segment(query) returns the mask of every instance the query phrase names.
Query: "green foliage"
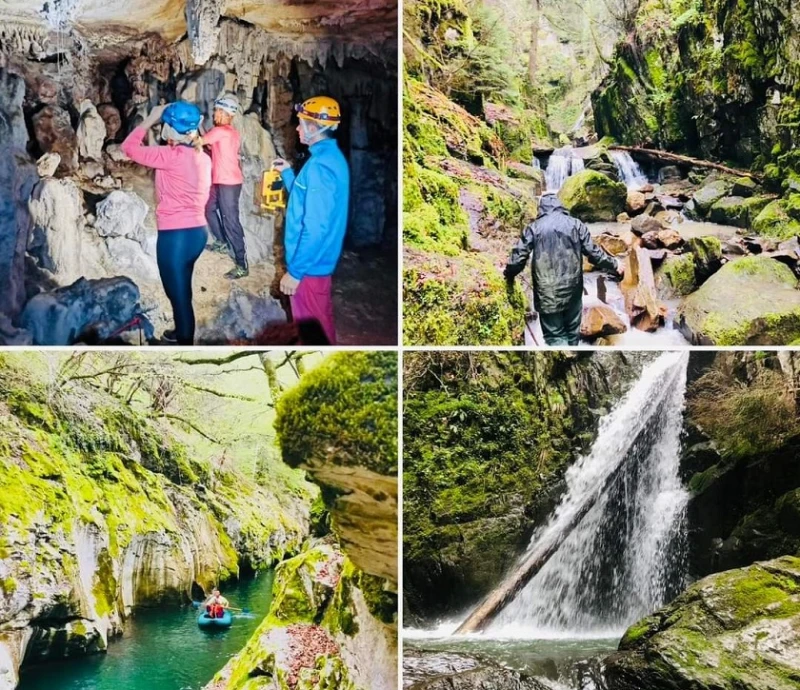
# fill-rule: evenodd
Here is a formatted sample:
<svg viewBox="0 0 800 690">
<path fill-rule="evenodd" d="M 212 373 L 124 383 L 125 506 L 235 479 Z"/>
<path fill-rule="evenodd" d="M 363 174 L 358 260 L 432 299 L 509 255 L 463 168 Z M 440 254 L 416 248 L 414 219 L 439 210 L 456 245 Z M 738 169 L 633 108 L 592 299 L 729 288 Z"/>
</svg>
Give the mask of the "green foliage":
<svg viewBox="0 0 800 690">
<path fill-rule="evenodd" d="M 283 395 L 278 404 L 275 426 L 284 460 L 292 466 L 309 465 L 332 460 L 345 465 L 361 465 L 380 474 L 395 474 L 398 463 L 397 450 L 397 358 L 395 352 L 341 352 L 331 356 L 322 364 L 304 375 L 296 386 Z"/>
</svg>

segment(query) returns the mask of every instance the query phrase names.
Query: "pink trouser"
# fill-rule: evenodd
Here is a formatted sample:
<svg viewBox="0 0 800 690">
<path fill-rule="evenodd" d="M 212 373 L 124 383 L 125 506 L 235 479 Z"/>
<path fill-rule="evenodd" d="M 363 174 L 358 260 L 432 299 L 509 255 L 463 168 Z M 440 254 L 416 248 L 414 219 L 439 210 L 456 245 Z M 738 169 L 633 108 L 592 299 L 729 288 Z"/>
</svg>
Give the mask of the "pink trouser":
<svg viewBox="0 0 800 690">
<path fill-rule="evenodd" d="M 331 345 L 336 343 L 332 296 L 332 285 L 331 276 L 320 277 L 306 276 L 300 282 L 296 292 L 291 298 L 292 317 L 295 322 L 311 320 L 316 320 L 322 328 Z"/>
</svg>

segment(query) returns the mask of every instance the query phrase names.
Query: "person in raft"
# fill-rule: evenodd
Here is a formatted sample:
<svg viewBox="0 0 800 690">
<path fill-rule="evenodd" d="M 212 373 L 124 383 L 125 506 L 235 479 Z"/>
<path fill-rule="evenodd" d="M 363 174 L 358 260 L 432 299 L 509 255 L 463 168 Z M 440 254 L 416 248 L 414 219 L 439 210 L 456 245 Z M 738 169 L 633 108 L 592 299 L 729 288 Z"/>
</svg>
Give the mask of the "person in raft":
<svg viewBox="0 0 800 690">
<path fill-rule="evenodd" d="M 242 278 L 249 274 L 246 253 L 244 233 L 239 214 L 239 203 L 244 179 L 239 160 L 240 134 L 232 125 L 234 117 L 239 110 L 239 101 L 234 95 L 227 95 L 215 101 L 213 115 L 214 127 L 202 135 L 202 144 L 210 148 L 212 163 L 212 186 L 206 210 L 206 217 L 209 229 L 215 241 L 208 248 L 222 253 L 232 253 L 236 266 L 224 276 L 230 279 Z"/>
<path fill-rule="evenodd" d="M 347 163 L 333 136 L 342 119 L 338 103 L 330 97 L 315 97 L 295 106 L 299 121 L 297 129 L 301 143 L 309 147 L 310 157 L 297 176 L 285 159 L 277 158 L 272 166 L 279 171 L 289 194 L 285 223 L 284 239 L 287 271 L 280 281 L 280 291 L 290 297 L 293 321 L 318 321 L 330 345 L 336 342 L 333 312 L 331 277 L 340 258 L 347 223 L 349 198 L 349 171 Z"/>
<path fill-rule="evenodd" d="M 219 589 L 214 588 L 210 597 L 204 603 L 205 608 L 210 618 L 222 618 L 224 614 L 225 609 L 229 608 L 229 602 L 226 598 L 222 596 Z"/>
<path fill-rule="evenodd" d="M 122 144 L 122 151 L 132 160 L 142 165 L 155 169 L 155 184 L 157 201 L 156 218 L 158 231 L 157 248 L 157 263 L 162 283 L 173 310 L 175 329 L 166 331 L 163 335 L 164 340 L 184 345 L 194 344 L 195 318 L 192 302 L 192 279 L 194 266 L 206 245 L 205 210 L 211 184 L 211 160 L 203 151 L 197 130 L 203 115 L 195 105 L 180 100 L 165 106 L 156 106 L 143 122 L 131 132 Z M 149 129 L 162 121 L 161 138 L 167 145 L 148 146 L 143 144 Z"/>
</svg>

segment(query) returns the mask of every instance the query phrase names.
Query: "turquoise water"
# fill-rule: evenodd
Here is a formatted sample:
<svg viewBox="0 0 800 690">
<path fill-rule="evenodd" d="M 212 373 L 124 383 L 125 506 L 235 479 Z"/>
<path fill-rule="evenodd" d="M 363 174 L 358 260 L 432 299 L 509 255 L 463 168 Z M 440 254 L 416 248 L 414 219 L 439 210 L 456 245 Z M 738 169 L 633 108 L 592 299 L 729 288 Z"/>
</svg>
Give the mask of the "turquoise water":
<svg viewBox="0 0 800 690">
<path fill-rule="evenodd" d="M 206 631 L 199 628 L 196 621 L 198 612 L 191 606 L 156 609 L 140 609 L 126 622 L 124 636 L 110 642 L 107 653 L 24 668 L 19 690 L 200 690 L 229 659 L 243 648 L 268 611 L 274 571 L 265 571 L 257 577 L 224 586 L 223 593 L 233 606 L 250 609 L 251 614 L 234 615 L 233 625 L 227 630 Z"/>
</svg>

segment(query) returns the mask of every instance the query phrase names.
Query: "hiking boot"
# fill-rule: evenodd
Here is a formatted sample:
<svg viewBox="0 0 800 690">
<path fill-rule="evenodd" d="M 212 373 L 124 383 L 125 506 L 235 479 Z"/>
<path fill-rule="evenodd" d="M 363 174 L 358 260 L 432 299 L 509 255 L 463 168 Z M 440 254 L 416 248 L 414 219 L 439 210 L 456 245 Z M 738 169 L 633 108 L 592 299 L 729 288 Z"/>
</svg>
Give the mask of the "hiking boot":
<svg viewBox="0 0 800 690">
<path fill-rule="evenodd" d="M 245 277 L 249 275 L 249 268 L 245 265 L 236 265 L 234 268 L 225 274 L 225 277 L 231 280 L 239 279 Z"/>
<path fill-rule="evenodd" d="M 177 343 L 177 335 L 175 329 L 170 329 L 164 331 L 161 337 L 162 341 L 170 343 Z"/>
<path fill-rule="evenodd" d="M 216 240 L 206 247 L 207 250 L 216 253 L 227 254 L 229 251 L 228 245 L 225 242 L 217 241 Z"/>
</svg>

